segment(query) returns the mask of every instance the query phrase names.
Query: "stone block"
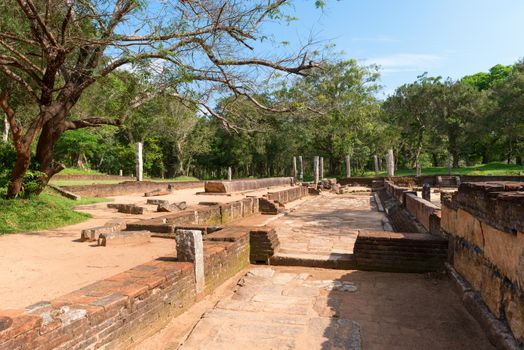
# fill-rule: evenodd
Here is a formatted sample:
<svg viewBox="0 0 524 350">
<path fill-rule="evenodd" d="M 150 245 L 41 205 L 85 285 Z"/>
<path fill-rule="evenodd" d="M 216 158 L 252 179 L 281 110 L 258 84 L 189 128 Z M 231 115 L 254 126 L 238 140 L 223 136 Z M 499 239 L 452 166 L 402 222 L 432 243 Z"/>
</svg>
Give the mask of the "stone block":
<svg viewBox="0 0 524 350">
<path fill-rule="evenodd" d="M 463 209 L 459 208 L 457 212 L 457 215 L 455 227 L 455 232 L 450 232 L 450 233 L 458 236 L 464 238 L 464 239 L 482 249 L 484 248 L 484 236 L 481 225 L 480 221 L 471 214 Z"/>
<path fill-rule="evenodd" d="M 166 205 L 165 203 L 158 204 L 157 211 L 158 212 L 173 212 L 185 210 L 187 207 L 187 205 L 185 201 L 182 202 L 169 204 L 169 201 Z"/>
<path fill-rule="evenodd" d="M 483 232 L 484 244 L 484 256 L 499 269 L 502 274 L 513 282 L 524 287 L 524 233 L 511 234 L 497 229 L 490 225 L 485 223 L 481 223 Z"/>
<path fill-rule="evenodd" d="M 81 235 L 81 241 L 97 241 L 100 234 L 105 233 L 109 233 L 125 229 L 126 225 L 125 220 L 119 220 L 118 219 L 109 221 L 103 226 L 96 227 L 82 230 Z"/>
<path fill-rule="evenodd" d="M 202 232 L 198 230 L 176 230 L 175 234 L 176 236 L 176 240 L 177 260 L 184 262 L 192 262 L 194 265 L 194 269 L 196 285 L 196 291 L 198 295 L 204 292 L 205 285 L 204 268 L 204 256 Z"/>
<path fill-rule="evenodd" d="M 118 232 L 106 233 L 100 235 L 98 239 L 98 246 L 110 246 L 129 245 L 142 244 L 149 243 L 151 239 L 151 232 L 147 231 L 122 231 Z"/>
<path fill-rule="evenodd" d="M 150 205 L 168 205 L 171 203 L 167 200 L 155 199 L 147 199 L 146 203 Z"/>
<path fill-rule="evenodd" d="M 510 290 L 511 289 L 506 289 L 504 293 L 504 301 L 503 299 L 504 309 L 505 313 L 508 324 L 516 340 L 524 347 L 524 303 L 522 294 L 520 296 L 516 293 Z M 520 293 L 522 293 L 521 289 Z"/>
</svg>

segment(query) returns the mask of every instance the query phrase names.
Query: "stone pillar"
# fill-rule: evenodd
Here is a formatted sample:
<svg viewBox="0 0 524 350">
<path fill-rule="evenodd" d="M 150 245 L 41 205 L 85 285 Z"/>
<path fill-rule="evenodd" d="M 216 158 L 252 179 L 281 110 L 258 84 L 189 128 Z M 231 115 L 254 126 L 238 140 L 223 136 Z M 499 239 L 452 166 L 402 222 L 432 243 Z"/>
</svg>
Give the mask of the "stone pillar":
<svg viewBox="0 0 524 350">
<path fill-rule="evenodd" d="M 350 178 L 351 176 L 351 162 L 350 155 L 346 155 L 345 158 L 346 174 L 346 178 Z"/>
<path fill-rule="evenodd" d="M 313 166 L 314 180 L 315 185 L 318 184 L 319 180 L 319 158 L 318 156 L 314 156 L 314 162 Z"/>
<path fill-rule="evenodd" d="M 380 170 L 379 169 L 379 163 L 378 156 L 376 155 L 373 156 L 374 164 L 374 168 L 375 176 L 378 176 L 378 174 Z"/>
<path fill-rule="evenodd" d="M 299 156 L 298 158 L 299 162 L 300 172 L 299 177 L 300 181 L 303 181 L 303 173 L 304 175 L 303 168 L 303 160 L 302 156 Z"/>
<path fill-rule="evenodd" d="M 394 157 L 393 150 L 391 149 L 389 149 L 386 157 L 387 165 L 387 176 L 389 177 L 393 177 L 394 175 L 394 166 L 395 168 L 394 161 Z"/>
<path fill-rule="evenodd" d="M 191 262 L 194 264 L 194 268 L 196 285 L 196 291 L 197 295 L 202 294 L 204 291 L 205 286 L 204 265 L 204 259 L 203 246 L 202 231 L 198 230 L 176 230 L 175 237 L 176 242 L 177 260 L 183 262 Z"/>
<path fill-rule="evenodd" d="M 136 143 L 136 177 L 137 181 L 143 181 L 143 145 L 141 142 L 137 142 L 139 143 Z"/>
<path fill-rule="evenodd" d="M 123 171 L 121 168 L 119 171 L 119 176 L 122 177 L 123 175 Z"/>
<path fill-rule="evenodd" d="M 293 177 L 296 182 L 297 179 L 297 159 L 295 155 L 293 158 Z"/>
<path fill-rule="evenodd" d="M 447 158 L 447 162 L 448 174 L 449 177 L 451 175 L 451 171 L 452 165 L 451 160 L 451 156 L 448 152 Z"/>
<path fill-rule="evenodd" d="M 422 198 L 428 201 L 431 201 L 431 188 L 429 184 L 428 183 L 424 183 L 422 187 Z"/>
<path fill-rule="evenodd" d="M 320 174 L 319 178 L 320 180 L 324 179 L 324 161 L 323 157 L 320 157 L 319 160 Z"/>
<path fill-rule="evenodd" d="M 417 161 L 416 166 L 416 176 L 419 177 L 421 176 L 421 167 L 419 163 Z"/>
<path fill-rule="evenodd" d="M 6 116 L 4 119 L 4 128 L 2 136 L 2 140 L 7 143 L 9 134 L 10 129 L 10 125 Z"/>
<path fill-rule="evenodd" d="M 228 167 L 228 181 L 232 181 L 232 168 L 230 167 Z"/>
</svg>

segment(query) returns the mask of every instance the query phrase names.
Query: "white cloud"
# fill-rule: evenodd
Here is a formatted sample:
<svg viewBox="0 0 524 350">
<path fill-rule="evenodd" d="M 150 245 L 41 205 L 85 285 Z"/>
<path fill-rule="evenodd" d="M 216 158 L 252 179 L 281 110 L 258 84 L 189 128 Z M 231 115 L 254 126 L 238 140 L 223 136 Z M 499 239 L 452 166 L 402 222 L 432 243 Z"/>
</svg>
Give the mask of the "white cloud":
<svg viewBox="0 0 524 350">
<path fill-rule="evenodd" d="M 408 72 L 426 70 L 433 68 L 439 64 L 444 58 L 444 57 L 432 54 L 416 54 L 403 53 L 399 54 L 396 54 L 366 59 L 364 61 L 365 64 L 375 64 L 381 67 L 383 73 Z"/>
</svg>

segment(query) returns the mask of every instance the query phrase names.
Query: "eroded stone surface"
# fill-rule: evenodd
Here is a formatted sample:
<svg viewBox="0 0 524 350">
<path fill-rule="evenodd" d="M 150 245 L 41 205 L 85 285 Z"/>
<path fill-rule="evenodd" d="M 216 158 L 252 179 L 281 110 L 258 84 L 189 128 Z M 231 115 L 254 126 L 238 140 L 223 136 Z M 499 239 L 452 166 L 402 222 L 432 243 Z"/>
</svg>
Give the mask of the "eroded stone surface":
<svg viewBox="0 0 524 350">
<path fill-rule="evenodd" d="M 493 349 L 479 325 L 462 305 L 459 296 L 452 291 L 448 278 L 435 279 L 416 274 L 400 274 L 354 271 L 339 271 L 305 268 L 252 268 L 239 282 L 233 295 L 222 299 L 198 321 L 190 335 L 178 349 L 351 349 Z M 142 344 L 142 349 L 147 349 L 147 344 Z"/>
<path fill-rule="evenodd" d="M 272 222 L 270 226 L 275 227 L 280 243 L 280 249 L 277 255 L 287 258 L 322 260 L 336 260 L 353 253 L 353 249 L 359 229 L 372 230 L 383 230 L 382 219 L 386 216 L 378 210 L 372 195 L 365 194 L 355 195 L 323 195 L 307 202 L 288 214 Z"/>
</svg>

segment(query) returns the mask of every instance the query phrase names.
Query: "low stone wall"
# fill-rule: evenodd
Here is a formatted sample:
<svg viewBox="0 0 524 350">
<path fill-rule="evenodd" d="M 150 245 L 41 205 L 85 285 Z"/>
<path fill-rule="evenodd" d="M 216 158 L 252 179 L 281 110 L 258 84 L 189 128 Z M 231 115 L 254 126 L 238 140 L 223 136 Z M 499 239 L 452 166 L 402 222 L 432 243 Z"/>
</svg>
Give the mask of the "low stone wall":
<svg viewBox="0 0 524 350">
<path fill-rule="evenodd" d="M 267 194 L 267 198 L 272 201 L 279 203 L 283 205 L 290 202 L 300 199 L 308 195 L 308 186 L 297 186 L 292 188 L 283 190 L 276 192 L 270 192 Z"/>
<path fill-rule="evenodd" d="M 429 232 L 431 228 L 430 219 L 431 215 L 437 212 L 440 212 L 440 208 L 432 203 L 417 196 L 416 194 L 409 193 L 404 196 L 404 204 L 406 209 L 423 225 L 425 229 Z"/>
<path fill-rule="evenodd" d="M 194 267 L 192 263 L 176 261 L 175 255 L 170 255 L 135 267 L 127 271 L 94 283 L 75 291 L 47 302 L 42 302 L 29 306 L 23 310 L 10 310 L 0 311 L 0 350 L 94 349 L 101 348 L 125 348 L 155 333 L 174 317 L 185 311 L 195 302 L 196 294 Z M 205 293 L 209 293 L 216 287 L 249 265 L 249 228 L 229 228 L 207 236 L 204 243 Z"/>
<path fill-rule="evenodd" d="M 354 186 L 358 186 L 371 187 L 375 184 L 373 183 L 377 183 L 381 184 L 384 179 L 383 177 L 352 177 L 348 178 L 343 178 L 338 180 L 338 183 L 342 186 L 347 186 L 345 185 Z"/>
<path fill-rule="evenodd" d="M 442 210 L 441 229 L 450 236 L 450 261 L 452 266 L 468 284 L 463 291 L 465 300 L 480 300 L 481 304 L 486 306 L 497 322 L 507 325 L 520 346 L 524 346 L 524 183 L 493 182 L 485 183 L 462 183 L 457 193 L 442 196 Z M 466 307 L 476 310 L 472 302 L 467 302 Z M 468 292 L 475 297 L 468 297 Z M 474 310 L 472 314 L 479 314 Z"/>
<path fill-rule="evenodd" d="M 188 209 L 183 211 L 168 215 L 151 219 L 139 221 L 127 224 L 126 230 L 136 231 L 139 230 L 147 230 L 156 233 L 173 235 L 175 231 L 176 227 L 192 225 L 217 225 L 226 224 L 231 222 L 254 214 L 259 212 L 259 200 L 255 197 L 246 197 L 244 199 L 228 203 L 217 205 L 204 205 Z"/>
<path fill-rule="evenodd" d="M 126 181 L 118 184 L 96 184 L 85 186 L 60 186 L 66 190 L 72 192 L 78 195 L 90 197 L 105 197 L 132 194 L 141 194 L 155 190 L 167 190 L 168 186 L 171 186 L 174 190 L 178 189 L 197 188 L 203 186 L 204 182 L 200 181 L 174 182 L 135 181 Z"/>
<path fill-rule="evenodd" d="M 226 193 L 239 192 L 259 189 L 264 188 L 280 186 L 288 186 L 292 185 L 294 181 L 292 177 L 280 177 L 276 178 L 250 179 L 227 181 L 205 181 L 205 192 L 212 193 Z"/>
</svg>

